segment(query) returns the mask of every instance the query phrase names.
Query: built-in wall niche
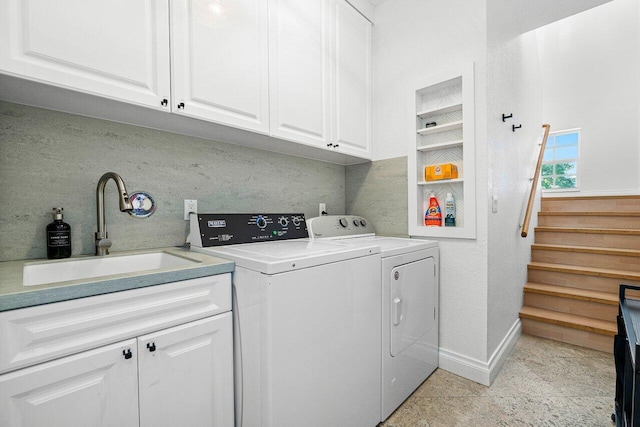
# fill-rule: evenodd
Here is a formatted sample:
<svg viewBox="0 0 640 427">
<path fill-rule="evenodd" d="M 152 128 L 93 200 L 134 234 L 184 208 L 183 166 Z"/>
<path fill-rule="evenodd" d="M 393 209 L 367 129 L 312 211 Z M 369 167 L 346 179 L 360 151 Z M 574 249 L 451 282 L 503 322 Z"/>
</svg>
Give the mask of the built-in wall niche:
<svg viewBox="0 0 640 427">
<path fill-rule="evenodd" d="M 409 202 L 408 221 L 410 236 L 465 238 L 475 238 L 475 177 L 473 64 L 466 67 L 439 73 L 414 82 L 409 95 L 411 102 L 411 137 L 408 150 L 408 198 Z M 429 181 L 425 180 L 425 167 L 433 165 L 438 165 L 450 163 L 457 167 L 458 174 L 457 178 Z M 443 227 L 426 227 L 424 221 L 425 214 L 432 194 L 438 199 L 443 215 Z M 456 227 L 444 227 L 445 200 L 447 193 L 452 193 L 456 204 Z"/>
</svg>

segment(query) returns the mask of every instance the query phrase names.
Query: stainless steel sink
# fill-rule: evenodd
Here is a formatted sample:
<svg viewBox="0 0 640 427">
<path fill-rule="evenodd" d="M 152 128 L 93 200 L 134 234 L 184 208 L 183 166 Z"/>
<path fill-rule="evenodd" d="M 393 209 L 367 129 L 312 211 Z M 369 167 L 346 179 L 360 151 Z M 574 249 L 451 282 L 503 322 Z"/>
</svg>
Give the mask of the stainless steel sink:
<svg viewBox="0 0 640 427">
<path fill-rule="evenodd" d="M 162 251 L 148 253 L 124 255 L 110 255 L 102 257 L 92 257 L 54 261 L 37 262 L 25 264 L 23 270 L 23 286 L 29 286 L 49 284 L 69 281 L 93 279 L 109 276 L 131 273 L 143 273 L 152 271 L 198 265 L 198 260 L 185 258 Z"/>
</svg>

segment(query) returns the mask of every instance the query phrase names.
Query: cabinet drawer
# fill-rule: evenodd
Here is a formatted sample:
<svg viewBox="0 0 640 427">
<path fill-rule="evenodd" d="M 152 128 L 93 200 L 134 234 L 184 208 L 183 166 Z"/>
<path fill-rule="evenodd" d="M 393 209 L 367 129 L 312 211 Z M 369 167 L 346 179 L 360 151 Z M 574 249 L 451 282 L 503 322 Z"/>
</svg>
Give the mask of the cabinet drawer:
<svg viewBox="0 0 640 427">
<path fill-rule="evenodd" d="M 0 313 L 0 373 L 9 371 L 114 342 L 231 310 L 231 274 L 223 274 L 86 298 L 4 312 Z"/>
</svg>

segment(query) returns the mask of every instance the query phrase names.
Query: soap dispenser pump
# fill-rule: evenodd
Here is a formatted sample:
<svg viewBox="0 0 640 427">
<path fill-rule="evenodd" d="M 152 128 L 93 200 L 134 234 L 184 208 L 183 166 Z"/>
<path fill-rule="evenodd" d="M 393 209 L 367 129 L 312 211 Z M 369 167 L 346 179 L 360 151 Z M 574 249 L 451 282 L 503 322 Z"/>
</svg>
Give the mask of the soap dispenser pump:
<svg viewBox="0 0 640 427">
<path fill-rule="evenodd" d="M 46 226 L 47 241 L 47 259 L 61 259 L 71 257 L 71 226 L 63 221 L 63 208 L 53 208 L 53 215 L 54 221 Z"/>
</svg>

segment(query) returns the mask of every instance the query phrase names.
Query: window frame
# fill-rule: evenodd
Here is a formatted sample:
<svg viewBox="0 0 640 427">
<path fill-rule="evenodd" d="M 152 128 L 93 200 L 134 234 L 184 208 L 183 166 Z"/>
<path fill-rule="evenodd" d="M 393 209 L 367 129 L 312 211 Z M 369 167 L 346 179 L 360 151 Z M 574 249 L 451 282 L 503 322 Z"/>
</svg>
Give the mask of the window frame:
<svg viewBox="0 0 640 427">
<path fill-rule="evenodd" d="M 569 134 L 577 134 L 577 158 L 563 159 L 559 160 L 555 158 L 555 151 L 556 147 L 554 143 L 554 158 L 550 161 L 542 161 L 542 166 L 547 165 L 553 165 L 553 175 L 542 175 L 542 167 L 540 171 L 540 186 L 544 178 L 549 176 L 553 177 L 555 183 L 555 178 L 559 176 L 555 172 L 555 165 L 559 163 L 572 162 L 576 163 L 576 172 L 575 176 L 576 180 L 576 186 L 569 188 L 555 188 L 547 189 L 540 187 L 543 192 L 555 193 L 560 192 L 575 192 L 580 191 L 580 172 L 582 168 L 581 165 L 581 134 L 582 128 L 574 128 L 550 132 L 549 133 L 549 137 L 554 136 L 554 142 L 557 136 Z M 550 147 L 546 146 L 545 151 Z"/>
</svg>

